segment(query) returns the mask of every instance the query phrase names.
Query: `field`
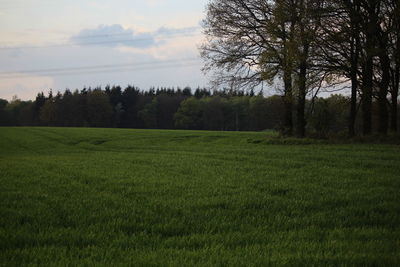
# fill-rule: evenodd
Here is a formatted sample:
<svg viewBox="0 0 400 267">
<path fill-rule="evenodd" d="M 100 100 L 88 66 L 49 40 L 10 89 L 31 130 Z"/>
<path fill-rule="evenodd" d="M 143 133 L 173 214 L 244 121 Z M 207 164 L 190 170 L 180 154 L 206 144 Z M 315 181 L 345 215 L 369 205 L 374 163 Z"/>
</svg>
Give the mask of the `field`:
<svg viewBox="0 0 400 267">
<path fill-rule="evenodd" d="M 293 144 L 275 144 L 268 133 L 135 130 L 114 129 L 44 128 L 0 128 L 0 265 L 9 266 L 31 265 L 108 266 L 112 265 L 159 266 L 263 266 L 279 265 L 300 266 L 400 266 L 400 145 L 344 144 L 338 145 L 305 143 Z"/>
</svg>

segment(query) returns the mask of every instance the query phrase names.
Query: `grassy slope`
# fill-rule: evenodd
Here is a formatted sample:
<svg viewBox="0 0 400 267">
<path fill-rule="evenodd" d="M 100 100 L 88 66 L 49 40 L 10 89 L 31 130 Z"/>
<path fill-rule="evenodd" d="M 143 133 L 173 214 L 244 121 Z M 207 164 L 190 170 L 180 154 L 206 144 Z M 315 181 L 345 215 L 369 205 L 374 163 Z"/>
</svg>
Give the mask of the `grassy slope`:
<svg viewBox="0 0 400 267">
<path fill-rule="evenodd" d="M 267 138 L 265 133 L 231 133 L 215 132 L 53 128 L 0 128 L 0 265 L 40 264 L 125 265 L 255 265 L 364 265 L 400 265 L 400 146 L 380 145 L 268 145 L 260 141 Z"/>
</svg>

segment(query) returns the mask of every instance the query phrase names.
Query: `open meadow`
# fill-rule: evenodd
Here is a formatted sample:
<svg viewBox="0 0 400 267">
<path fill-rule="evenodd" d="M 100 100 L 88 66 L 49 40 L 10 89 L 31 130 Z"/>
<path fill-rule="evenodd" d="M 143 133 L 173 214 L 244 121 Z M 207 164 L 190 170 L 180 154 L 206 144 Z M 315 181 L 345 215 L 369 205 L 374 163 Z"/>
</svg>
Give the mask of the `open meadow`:
<svg viewBox="0 0 400 267">
<path fill-rule="evenodd" d="M 396 145 L 368 144 L 320 144 L 309 142 L 294 144 L 278 144 L 271 139 L 270 132 L 220 132 L 65 128 L 27 128 L 0 128 L 0 265 L 7 266 L 33 265 L 104 266 L 116 265 L 157 266 L 269 266 L 274 265 L 309 266 L 400 266 L 400 147 Z"/>
</svg>

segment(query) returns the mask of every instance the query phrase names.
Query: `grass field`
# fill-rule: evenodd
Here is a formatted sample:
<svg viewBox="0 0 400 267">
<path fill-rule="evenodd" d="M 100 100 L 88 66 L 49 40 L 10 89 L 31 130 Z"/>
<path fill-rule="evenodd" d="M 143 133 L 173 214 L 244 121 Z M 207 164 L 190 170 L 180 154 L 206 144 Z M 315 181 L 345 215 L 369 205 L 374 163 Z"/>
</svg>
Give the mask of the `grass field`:
<svg viewBox="0 0 400 267">
<path fill-rule="evenodd" d="M 253 133 L 100 129 L 56 128 L 0 128 L 0 264 L 6 266 L 34 265 L 105 266 L 115 265 L 156 266 L 267 266 L 275 265 L 314 266 L 400 266 L 400 146 L 357 144 L 345 145 L 311 144 L 284 145 L 270 144 L 268 133 Z"/>
</svg>

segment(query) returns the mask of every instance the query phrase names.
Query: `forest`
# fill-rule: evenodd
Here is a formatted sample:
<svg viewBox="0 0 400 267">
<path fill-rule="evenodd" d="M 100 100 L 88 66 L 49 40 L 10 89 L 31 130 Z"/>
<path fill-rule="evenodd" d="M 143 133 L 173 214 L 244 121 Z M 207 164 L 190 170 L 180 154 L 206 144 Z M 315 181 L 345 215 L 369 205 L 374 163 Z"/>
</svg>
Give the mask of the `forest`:
<svg viewBox="0 0 400 267">
<path fill-rule="evenodd" d="M 103 89 L 99 88 L 85 88 L 81 90 L 58 92 L 54 95 L 51 90 L 47 95 L 39 93 L 34 101 L 22 101 L 15 97 L 10 102 L 0 99 L 0 126 L 47 126 L 70 127 L 102 127 L 154 129 L 180 129 L 203 130 L 242 131 L 255 131 L 270 130 L 283 131 L 284 107 L 283 96 L 275 95 L 266 97 L 260 92 L 256 94 L 253 90 L 248 91 L 226 90 L 213 91 L 203 88 L 192 90 L 188 87 L 183 89 L 163 88 L 157 89 L 153 88 L 145 91 L 133 86 L 129 86 L 123 89 L 119 86 L 108 86 Z M 309 136 L 319 137 L 340 136 L 346 136 L 350 98 L 342 95 L 333 95 L 323 98 L 316 98 L 305 101 L 309 113 L 307 117 L 307 131 Z M 362 131 L 361 116 L 358 115 L 356 129 Z M 379 116 L 373 116 L 373 123 L 375 129 L 379 123 Z M 376 100 L 373 104 L 373 110 L 380 109 Z"/>
</svg>

